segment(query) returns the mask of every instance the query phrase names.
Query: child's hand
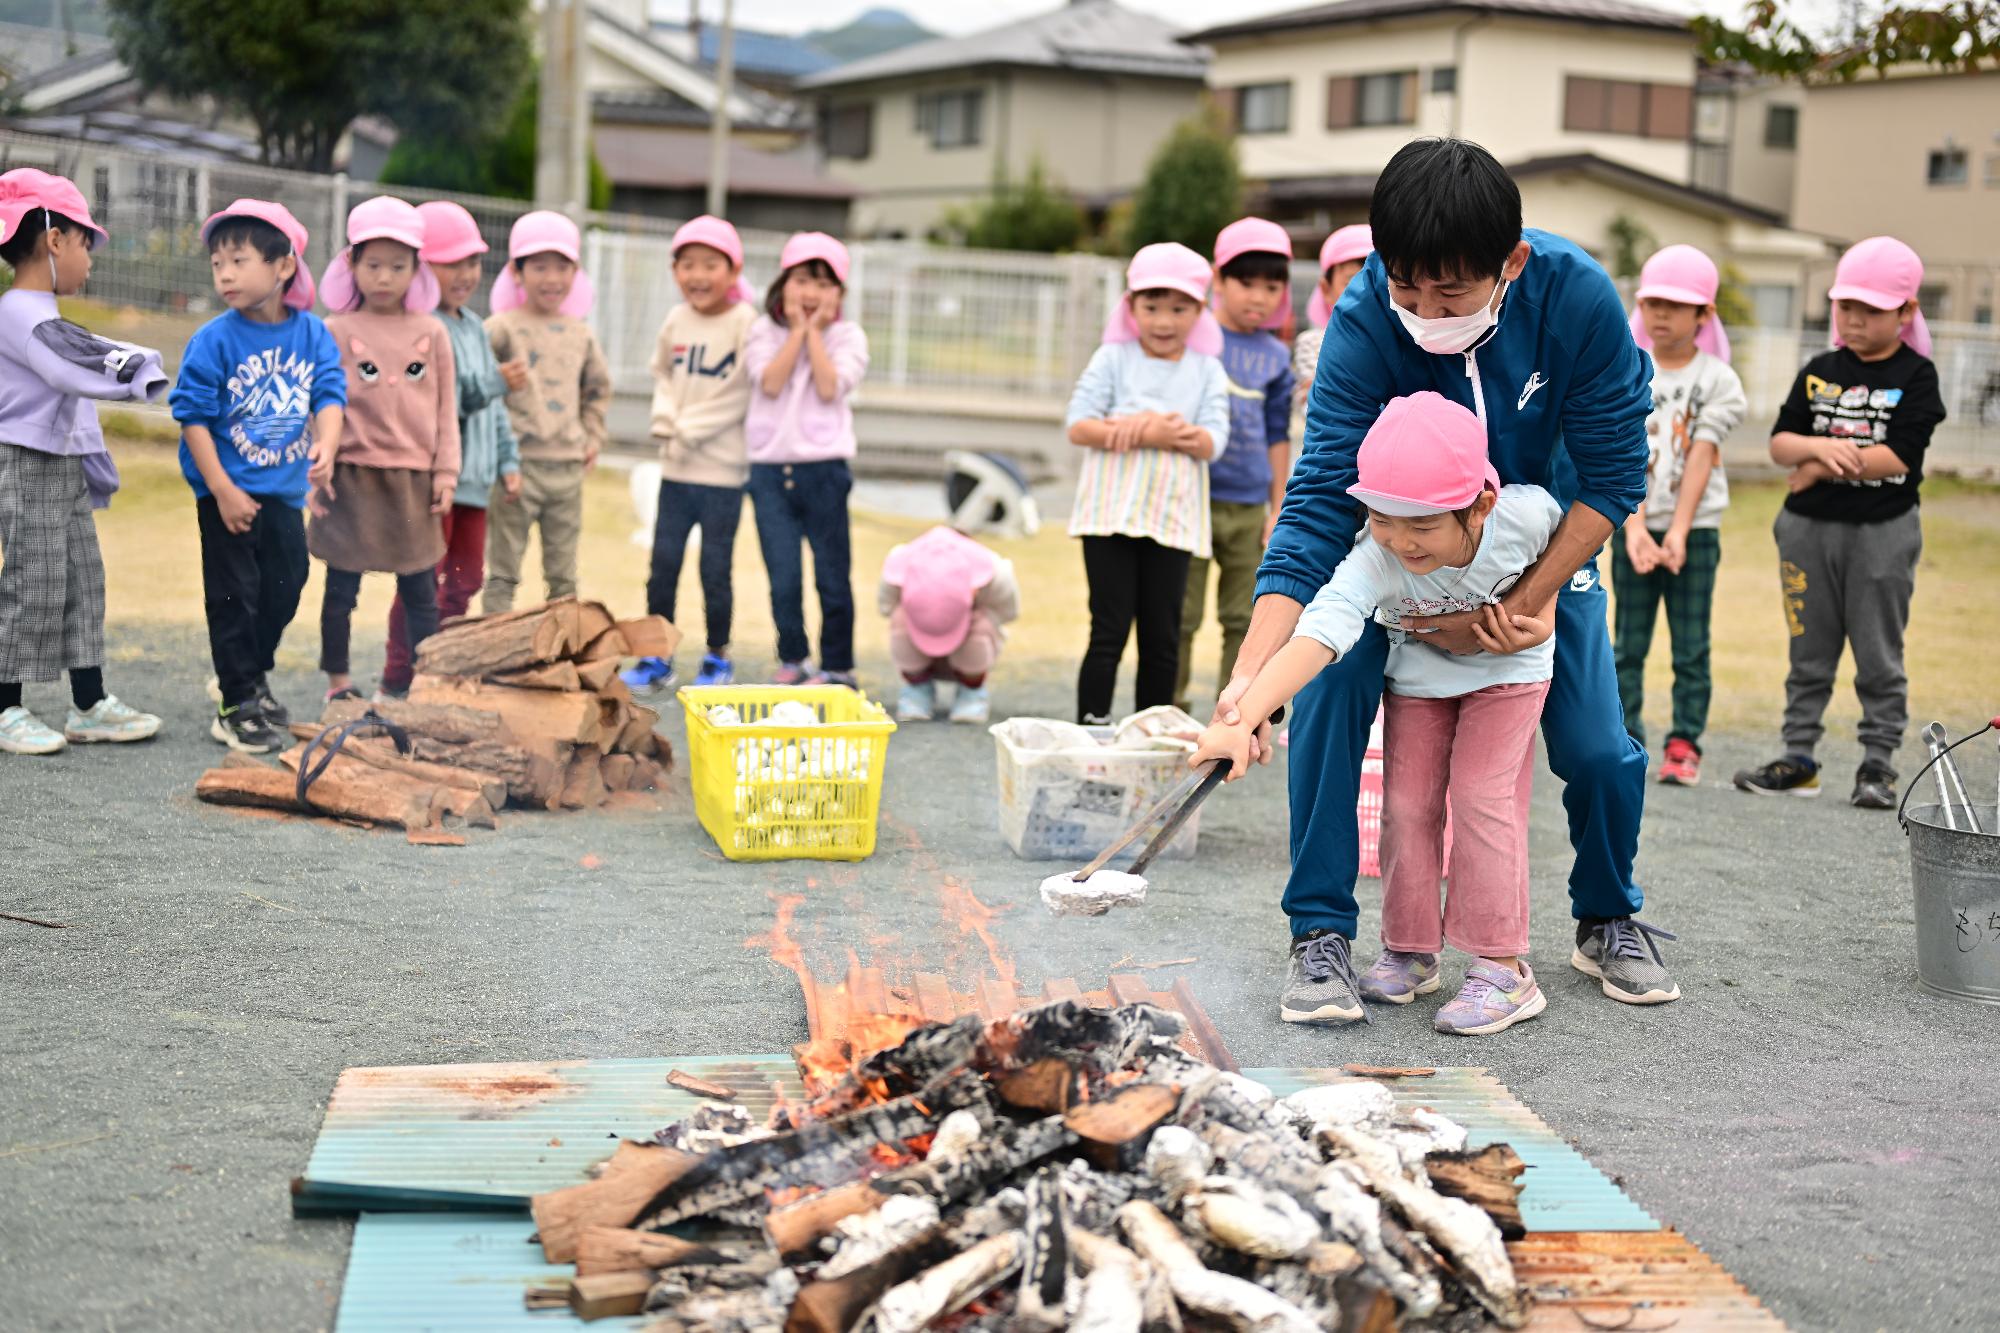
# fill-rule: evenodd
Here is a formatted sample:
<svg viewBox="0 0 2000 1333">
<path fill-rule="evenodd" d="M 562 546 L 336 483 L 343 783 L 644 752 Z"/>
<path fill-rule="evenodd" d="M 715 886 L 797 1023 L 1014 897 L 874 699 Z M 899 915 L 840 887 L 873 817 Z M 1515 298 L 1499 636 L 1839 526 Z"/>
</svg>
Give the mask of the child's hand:
<svg viewBox="0 0 2000 1333">
<path fill-rule="evenodd" d="M 1677 575 L 1682 572 L 1686 559 L 1687 535 L 1685 531 L 1676 528 L 1670 529 L 1659 546 L 1661 562 L 1670 573 Z"/>
<path fill-rule="evenodd" d="M 786 323 L 791 330 L 803 332 L 808 318 L 801 300 L 788 290 L 783 296 L 782 305 Z"/>
<path fill-rule="evenodd" d="M 1185 418 L 1179 412 L 1161 413 L 1145 413 L 1148 423 L 1142 435 L 1140 444 L 1166 449 L 1175 448 L 1181 433 L 1186 427 Z"/>
<path fill-rule="evenodd" d="M 1203 731 L 1196 751 L 1189 761 L 1190 767 L 1199 768 L 1212 760 L 1223 759 L 1229 761 L 1228 781 L 1236 781 L 1246 774 L 1249 765 L 1251 749 L 1251 729 L 1241 723 L 1235 724 L 1214 723 Z"/>
<path fill-rule="evenodd" d="M 1650 573 L 1660 565 L 1662 557 L 1661 549 L 1648 532 L 1636 525 L 1625 527 L 1626 552 L 1635 572 L 1642 575 Z"/>
<path fill-rule="evenodd" d="M 810 327 L 822 331 L 829 327 L 835 320 L 838 308 L 836 304 L 829 302 L 821 305 L 813 310 L 809 316 Z"/>
<path fill-rule="evenodd" d="M 1790 493 L 1797 494 L 1835 475 L 1823 464 L 1812 460 L 1794 467 L 1788 474 L 1787 483 Z"/>
<path fill-rule="evenodd" d="M 1832 477 L 1858 479 L 1863 472 L 1863 462 L 1859 446 L 1846 439 L 1827 438 L 1819 442 L 1818 450 L 1819 460 Z"/>
<path fill-rule="evenodd" d="M 455 490 L 455 481 L 435 476 L 433 480 L 431 511 L 434 514 L 444 514 L 450 510 Z"/>
<path fill-rule="evenodd" d="M 517 392 L 527 387 L 529 382 L 529 370 L 527 362 L 519 357 L 500 364 L 499 370 L 510 392 Z"/>
<path fill-rule="evenodd" d="M 1108 452 L 1121 453 L 1129 451 L 1138 445 L 1155 414 L 1148 412 L 1141 412 L 1130 416 L 1107 418 L 1105 423 L 1111 428 L 1103 446 Z"/>
<path fill-rule="evenodd" d="M 331 485 L 334 473 L 334 458 L 323 442 L 314 442 L 309 452 L 309 463 L 308 478 L 309 486 L 318 489 L 325 489 L 331 496 Z"/>
<path fill-rule="evenodd" d="M 314 518 L 325 518 L 330 512 L 331 505 L 337 497 L 330 481 L 324 485 L 313 487 L 309 492 L 307 510 Z"/>
<path fill-rule="evenodd" d="M 1509 614 L 1498 603 L 1489 603 L 1481 609 L 1471 626 L 1472 634 L 1486 652 L 1496 655 L 1512 655 L 1532 648 L 1548 640 L 1553 634 L 1553 620 L 1518 614 Z"/>
<path fill-rule="evenodd" d="M 583 463 L 586 474 L 593 470 L 599 458 L 600 448 L 595 442 L 587 444 Z"/>
<path fill-rule="evenodd" d="M 522 480 L 519 472 L 502 476 L 501 482 L 504 494 L 504 501 L 508 503 L 516 503 L 522 489 Z"/>
<path fill-rule="evenodd" d="M 219 515 L 227 531 L 239 535 L 249 532 L 261 507 L 256 500 L 231 482 L 223 489 L 213 491 Z"/>
</svg>

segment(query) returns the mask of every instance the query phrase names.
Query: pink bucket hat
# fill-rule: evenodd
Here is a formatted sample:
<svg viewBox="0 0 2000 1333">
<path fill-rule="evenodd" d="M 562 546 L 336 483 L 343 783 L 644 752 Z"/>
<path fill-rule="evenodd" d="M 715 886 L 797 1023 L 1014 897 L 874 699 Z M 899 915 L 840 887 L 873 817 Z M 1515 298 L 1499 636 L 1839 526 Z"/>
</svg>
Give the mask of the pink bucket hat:
<svg viewBox="0 0 2000 1333">
<path fill-rule="evenodd" d="M 725 220 L 709 215 L 701 215 L 682 225 L 673 236 L 670 248 L 675 257 L 687 245 L 702 245 L 721 253 L 738 271 L 738 277 L 730 292 L 731 302 L 754 301 L 757 295 L 743 274 L 744 250 L 738 231 Z"/>
<path fill-rule="evenodd" d="M 346 232 L 348 245 L 337 253 L 322 275 L 319 286 L 322 301 L 329 310 L 337 312 L 358 308 L 358 292 L 352 272 L 352 248 L 371 240 L 384 239 L 401 243 L 420 253 L 425 243 L 425 220 L 416 207 L 393 196 L 376 196 L 355 206 L 348 216 Z M 439 283 L 426 265 L 418 263 L 413 281 L 403 300 L 405 310 L 425 314 L 435 309 L 440 295 Z"/>
<path fill-rule="evenodd" d="M 1320 248 L 1318 260 L 1321 276 L 1338 264 L 1364 259 L 1374 251 L 1371 227 L 1367 224 L 1352 224 L 1338 229 L 1328 236 Z M 1308 319 L 1315 327 L 1324 327 L 1330 322 L 1331 310 L 1316 284 L 1308 305 Z"/>
<path fill-rule="evenodd" d="M 1214 262 L 1218 278 L 1222 267 L 1240 255 L 1248 253 L 1270 253 L 1282 256 L 1289 261 L 1293 256 L 1291 238 L 1283 227 L 1262 218 L 1246 217 L 1227 225 L 1217 236 L 1214 249 Z M 1261 327 L 1267 330 L 1280 330 L 1289 322 L 1292 314 L 1290 284 L 1287 280 L 1281 302 Z"/>
<path fill-rule="evenodd" d="M 1697 306 L 1714 307 L 1720 284 L 1719 270 L 1707 255 L 1691 245 L 1679 244 L 1666 247 L 1650 258 L 1642 268 L 1630 322 L 1634 340 L 1642 350 L 1652 351 L 1652 342 L 1637 302 L 1650 298 Z M 1727 363 L 1731 361 L 1731 345 L 1718 313 L 1711 308 L 1710 315 L 1701 325 L 1694 342 L 1697 348 Z"/>
<path fill-rule="evenodd" d="M 511 227 L 509 239 L 509 263 L 496 279 L 490 299 L 491 311 L 496 314 L 525 305 L 527 299 L 513 263 L 538 254 L 555 253 L 578 265 L 570 291 L 559 307 L 559 313 L 573 319 L 586 319 L 594 306 L 594 287 L 581 265 L 582 248 L 580 231 L 574 222 L 558 212 L 539 210 L 522 215 Z"/>
<path fill-rule="evenodd" d="M 1924 271 L 1921 259 L 1908 244 L 1889 236 L 1875 236 L 1858 242 L 1844 253 L 1837 265 L 1834 283 L 1828 292 L 1828 301 L 1857 300 L 1878 310 L 1895 310 L 1917 298 Z M 1930 357 L 1933 343 L 1920 310 L 1902 330 L 1902 340 L 1921 355 Z M 1843 345 L 1835 324 L 1833 346 Z"/>
<path fill-rule="evenodd" d="M 842 287 L 847 286 L 851 264 L 850 252 L 840 241 L 823 232 L 800 232 L 790 237 L 783 248 L 779 260 L 781 272 L 815 259 L 826 262 Z"/>
<path fill-rule="evenodd" d="M 1498 475 L 1488 459 L 1486 431 L 1472 411 L 1430 390 L 1391 400 L 1364 437 L 1358 453 L 1358 478 L 1348 491 L 1349 496 L 1378 513 L 1399 517 L 1414 517 L 1458 510 L 1474 502 L 1484 488 L 1501 489 Z"/>
<path fill-rule="evenodd" d="M 1188 340 L 1189 349 L 1208 355 L 1220 355 L 1223 346 L 1222 329 L 1207 306 L 1211 265 L 1192 249 L 1174 242 L 1160 242 L 1140 248 L 1127 267 L 1127 296 L 1145 291 L 1165 289 L 1185 294 L 1202 306 L 1202 312 Z M 1139 333 L 1129 300 L 1120 302 L 1107 323 L 1100 340 L 1105 344 L 1138 341 Z"/>
<path fill-rule="evenodd" d="M 88 205 L 79 189 L 69 179 L 33 168 L 17 168 L 0 175 L 0 239 L 11 237 L 27 214 L 38 209 L 60 214 L 93 233 L 91 248 L 108 239 L 108 233 L 91 217 Z"/>
<path fill-rule="evenodd" d="M 290 244 L 297 264 L 296 274 L 282 304 L 296 310 L 309 310 L 316 300 L 316 285 L 305 258 L 309 237 L 306 229 L 283 203 L 244 198 L 236 200 L 204 221 L 200 231 L 201 240 L 205 246 L 212 232 L 220 222 L 233 217 L 253 219 L 270 225 L 282 234 Z"/>
<path fill-rule="evenodd" d="M 453 201 L 430 201 L 416 206 L 424 226 L 424 243 L 419 255 L 425 262 L 435 264 L 454 264 L 489 250 L 476 221 L 466 209 Z"/>
<path fill-rule="evenodd" d="M 974 598 L 995 576 L 997 559 L 985 546 L 947 526 L 938 526 L 891 552 L 884 565 L 883 580 L 901 590 L 900 606 L 903 611 L 912 643 L 921 651 L 934 658 L 947 656 L 961 645 L 969 628 Z"/>
</svg>

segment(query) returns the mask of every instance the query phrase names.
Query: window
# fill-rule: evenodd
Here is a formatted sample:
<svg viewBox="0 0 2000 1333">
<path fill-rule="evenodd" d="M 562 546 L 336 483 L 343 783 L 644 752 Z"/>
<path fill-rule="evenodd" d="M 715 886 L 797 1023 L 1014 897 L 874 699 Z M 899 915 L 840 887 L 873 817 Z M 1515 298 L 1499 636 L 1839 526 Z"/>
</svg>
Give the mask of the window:
<svg viewBox="0 0 2000 1333">
<path fill-rule="evenodd" d="M 1927 163 L 1927 184 L 1933 186 L 1952 186 L 1965 185 L 1968 181 L 1968 160 L 1966 151 L 1961 148 L 1948 147 L 1929 151 Z"/>
<path fill-rule="evenodd" d="M 1290 110 L 1292 86 L 1289 81 L 1243 86 L 1237 90 L 1237 131 L 1244 134 L 1283 133 L 1290 129 Z"/>
<path fill-rule="evenodd" d="M 1755 327 L 1773 329 L 1790 329 L 1794 327 L 1796 308 L 1796 288 L 1786 284 L 1754 284 L 1749 286 L 1747 293 L 1752 310 Z"/>
<path fill-rule="evenodd" d="M 1951 302 L 1948 288 L 1944 284 L 1920 284 L 1915 300 L 1931 321 L 1946 322 L 1951 318 Z"/>
<path fill-rule="evenodd" d="M 1693 90 L 1687 85 L 1661 84 L 1571 76 L 1566 79 L 1563 123 L 1565 130 L 1590 133 L 1608 133 L 1667 140 L 1687 140 L 1692 132 Z"/>
<path fill-rule="evenodd" d="M 1985 185 L 1989 188 L 2000 188 L 2000 152 L 1988 156 L 1985 161 Z"/>
<path fill-rule="evenodd" d="M 1450 95 L 1456 93 L 1456 77 L 1457 71 L 1455 66 L 1433 68 L 1430 75 L 1430 92 L 1434 95 Z"/>
<path fill-rule="evenodd" d="M 983 92 L 976 89 L 939 93 L 920 94 L 916 100 L 916 133 L 929 137 L 932 148 L 945 149 L 974 146 L 980 143 Z"/>
<path fill-rule="evenodd" d="M 1355 76 L 1337 76 L 1329 79 L 1327 85 L 1326 127 L 1330 130 L 1342 130 L 1359 127 L 1410 125 L 1416 122 L 1417 75 L 1413 70 Z"/>
<path fill-rule="evenodd" d="M 1765 124 L 1764 142 L 1766 148 L 1786 150 L 1796 149 L 1799 117 L 1799 109 L 1795 106 L 1774 105 L 1767 108 Z"/>
<path fill-rule="evenodd" d="M 823 110 L 821 119 L 823 148 L 828 157 L 859 160 L 868 158 L 872 151 L 873 104 L 856 103 Z"/>
</svg>

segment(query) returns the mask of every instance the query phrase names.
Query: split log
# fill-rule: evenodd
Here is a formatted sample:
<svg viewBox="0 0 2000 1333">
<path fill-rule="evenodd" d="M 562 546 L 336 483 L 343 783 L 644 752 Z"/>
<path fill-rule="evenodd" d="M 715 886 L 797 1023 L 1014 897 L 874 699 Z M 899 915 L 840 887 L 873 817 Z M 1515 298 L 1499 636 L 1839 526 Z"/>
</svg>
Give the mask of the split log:
<svg viewBox="0 0 2000 1333">
<path fill-rule="evenodd" d="M 327 778 L 313 784 L 309 793 L 310 807 L 303 807 L 297 802 L 295 774 L 275 768 L 237 769 L 212 769 L 197 778 L 195 797 L 209 803 L 322 814 L 407 829 L 420 829 L 432 825 L 430 801 L 408 790 Z"/>
<path fill-rule="evenodd" d="M 1441 1195 L 1463 1199 L 1481 1208 L 1494 1220 L 1504 1239 L 1515 1240 L 1526 1235 L 1519 1204 L 1525 1165 L 1508 1144 L 1492 1144 L 1477 1152 L 1446 1152 L 1429 1154 L 1423 1165 L 1434 1189 Z"/>
<path fill-rule="evenodd" d="M 765 1218 L 764 1229 L 774 1248 L 787 1259 L 811 1255 L 820 1241 L 833 1233 L 836 1224 L 845 1218 L 868 1212 L 879 1207 L 888 1196 L 865 1180 L 838 1186 L 809 1196 L 789 1206 L 771 1211 Z"/>
<path fill-rule="evenodd" d="M 1329 1233 L 1354 1247 L 1361 1255 L 1369 1271 L 1394 1297 L 1401 1306 L 1416 1318 L 1426 1318 L 1437 1311 L 1443 1295 L 1431 1266 L 1413 1253 L 1405 1238 L 1384 1213 L 1381 1201 L 1367 1191 L 1344 1167 L 1334 1166 L 1321 1171 L 1321 1182 L 1313 1197 L 1315 1205 L 1328 1220 Z"/>
<path fill-rule="evenodd" d="M 664 1147 L 622 1141 L 597 1179 L 534 1196 L 530 1206 L 546 1259 L 561 1264 L 575 1260 L 580 1232 L 588 1226 L 626 1227 L 637 1218 L 650 1199 L 692 1169 L 702 1159 Z"/>
<path fill-rule="evenodd" d="M 594 601 L 580 601 L 576 603 L 577 627 L 575 642 L 580 645 L 586 645 L 605 633 L 614 629 L 617 624 L 616 618 L 602 603 Z"/>
<path fill-rule="evenodd" d="M 357 699 L 331 701 L 325 707 L 320 720 L 323 726 L 350 721 L 371 712 L 404 728 L 412 737 L 423 736 L 451 745 L 471 745 L 485 743 L 516 744 L 518 740 L 498 713 L 485 709 L 459 706 L 448 702 L 427 703 L 411 700 L 387 700 L 377 703 Z"/>
<path fill-rule="evenodd" d="M 1071 1238 L 1072 1249 L 1085 1275 L 1076 1314 L 1070 1326 L 1077 1333 L 1140 1333 L 1145 1317 L 1144 1293 L 1147 1270 L 1137 1256 L 1113 1240 L 1079 1229 Z"/>
<path fill-rule="evenodd" d="M 628 789 L 634 791 L 657 791 L 665 784 L 666 768 L 654 759 L 642 756 L 635 756 L 636 762 L 633 775 L 630 781 Z"/>
<path fill-rule="evenodd" d="M 1049 1114 L 1059 1114 L 1068 1110 L 1075 1094 L 1075 1072 L 1067 1062 L 1058 1058 L 1043 1059 L 1005 1076 L 997 1082 L 997 1091 L 1002 1101 L 1015 1108 Z"/>
<path fill-rule="evenodd" d="M 630 790 L 637 765 L 636 757 L 626 754 L 611 754 L 603 757 L 600 767 L 604 787 L 609 792 L 622 792 Z"/>
<path fill-rule="evenodd" d="M 427 812 L 453 816 L 474 827 L 497 827 L 492 808 L 481 789 L 492 789 L 504 794 L 504 785 L 487 779 L 476 786 L 448 786 L 403 770 L 377 767 L 348 754 L 352 741 L 333 756 L 320 778 L 313 782 L 308 795 L 316 802 L 323 783 L 330 779 L 358 786 L 376 786 L 386 791 L 398 791 L 423 802 Z M 278 756 L 281 766 L 295 775 L 304 761 L 306 745 L 298 745 Z M 456 842 L 435 840 L 428 845 L 463 845 L 462 838 Z"/>
<path fill-rule="evenodd" d="M 585 744 L 577 747 L 571 756 L 559 798 L 560 803 L 564 808 L 578 809 L 594 808 L 605 801 L 607 793 L 601 771 L 602 754 L 596 745 Z"/>
<path fill-rule="evenodd" d="M 1120 1210 L 1119 1221 L 1134 1250 L 1164 1274 L 1180 1304 L 1193 1312 L 1227 1321 L 1232 1327 L 1270 1333 L 1311 1333 L 1320 1327 L 1305 1311 L 1255 1283 L 1208 1269 L 1169 1218 L 1151 1203 L 1135 1200 Z"/>
<path fill-rule="evenodd" d="M 916 1248 L 937 1237 L 943 1228 L 938 1204 L 922 1196 L 896 1196 L 886 1199 L 878 1210 L 854 1214 L 836 1225 L 834 1239 L 837 1245 L 831 1258 L 820 1266 L 818 1276 L 835 1279 L 875 1266 L 891 1255 Z"/>
<path fill-rule="evenodd" d="M 598 740 L 600 732 L 600 709 L 596 696 L 578 691 L 513 688 L 464 677 L 449 677 L 420 674 L 413 680 L 409 696 L 412 703 L 454 705 L 499 715 L 513 736 L 522 740 L 542 740 L 557 744 L 588 744 Z"/>
<path fill-rule="evenodd" d="M 507 799 L 507 786 L 504 780 L 490 772 L 452 764 L 429 762 L 400 755 L 391 741 L 351 735 L 341 747 L 340 755 L 392 774 L 398 774 L 436 785 L 473 790 L 483 797 L 491 808 L 498 809 Z M 324 728 L 311 724 L 293 724 L 292 735 L 303 742 L 315 739 Z"/>
<path fill-rule="evenodd" d="M 606 630 L 586 641 L 583 647 L 574 654 L 574 660 L 581 662 L 618 661 L 633 656 L 622 634 L 615 627 Z"/>
<path fill-rule="evenodd" d="M 737 1093 L 727 1086 L 691 1075 L 679 1069 L 669 1070 L 666 1081 L 669 1085 L 694 1094 L 723 1101 L 734 1102 L 738 1100 Z"/>
<path fill-rule="evenodd" d="M 578 682 L 577 688 L 600 694 L 613 681 L 618 680 L 621 663 L 615 656 L 595 661 L 581 661 L 573 664 Z"/>
<path fill-rule="evenodd" d="M 565 660 L 504 672 L 485 671 L 478 673 L 481 677 L 494 683 L 512 687 L 523 688 L 575 691 L 582 689 L 579 673 L 574 665 Z"/>
<path fill-rule="evenodd" d="M 559 759 L 552 746 L 547 754 L 513 744 L 487 743 L 457 746 L 423 737 L 412 737 L 413 754 L 428 762 L 450 762 L 495 776 L 505 783 L 507 801 L 520 807 L 548 809 L 556 807 L 566 773 L 566 756 Z"/>
<path fill-rule="evenodd" d="M 820 1279 L 802 1285 L 784 1326 L 785 1333 L 847 1333 L 884 1292 L 917 1274 L 923 1267 L 923 1251 L 913 1250 L 893 1254 L 874 1265 L 835 1279 Z"/>
<path fill-rule="evenodd" d="M 1120 1089 L 1107 1098 L 1075 1106 L 1064 1114 L 1063 1123 L 1088 1145 L 1087 1153 L 1103 1170 L 1114 1171 L 1135 1163 L 1153 1129 L 1166 1121 L 1179 1107 L 1179 1089 L 1170 1085 L 1138 1082 Z"/>
<path fill-rule="evenodd" d="M 644 1311 L 646 1299 L 654 1284 L 655 1275 L 647 1271 L 629 1271 L 577 1277 L 571 1285 L 568 1297 L 569 1308 L 578 1318 L 586 1321 L 612 1317 L 638 1315 Z"/>
<path fill-rule="evenodd" d="M 1016 1299 L 1012 1325 L 1039 1333 L 1053 1333 L 1067 1326 L 1071 1295 L 1071 1229 L 1060 1167 L 1043 1167 L 1029 1182 L 1025 1190 L 1028 1208 L 1021 1282 Z"/>
<path fill-rule="evenodd" d="M 616 628 L 623 638 L 630 655 L 643 657 L 672 658 L 682 637 L 681 632 L 663 617 L 655 615 L 618 622 Z"/>
<path fill-rule="evenodd" d="M 653 754 L 657 726 L 660 720 L 659 712 L 645 705 L 631 704 L 626 706 L 626 718 L 612 747 L 614 751 L 644 756 Z"/>
<path fill-rule="evenodd" d="M 241 769 L 270 770 L 270 765 L 263 760 L 242 752 L 232 750 L 224 753 L 216 767 L 223 769 Z"/>
<path fill-rule="evenodd" d="M 672 1236 L 609 1226 L 587 1226 L 579 1232 L 576 1243 L 575 1262 L 578 1276 L 588 1276 L 605 1273 L 660 1269 L 688 1264 L 712 1264 L 726 1262 L 725 1256 L 717 1250 Z"/>
<path fill-rule="evenodd" d="M 1051 1117 L 1035 1122 L 1002 1125 L 960 1154 L 932 1159 L 883 1174 L 871 1182 L 874 1189 L 883 1194 L 918 1193 L 932 1198 L 942 1205 L 965 1200 L 1024 1168 L 1074 1144 L 1078 1138 L 1059 1117 Z"/>
<path fill-rule="evenodd" d="M 940 1316 L 954 1312 L 1011 1275 L 1021 1265 L 1027 1247 L 1020 1232 L 1008 1231 L 992 1237 L 886 1292 L 873 1309 L 870 1326 L 878 1333 L 917 1333 Z"/>
<path fill-rule="evenodd" d="M 474 675 L 503 672 L 563 658 L 580 645 L 576 603 L 566 600 L 498 615 L 461 619 L 441 628 L 420 645 L 416 656 L 417 670 L 434 675 Z"/>
</svg>

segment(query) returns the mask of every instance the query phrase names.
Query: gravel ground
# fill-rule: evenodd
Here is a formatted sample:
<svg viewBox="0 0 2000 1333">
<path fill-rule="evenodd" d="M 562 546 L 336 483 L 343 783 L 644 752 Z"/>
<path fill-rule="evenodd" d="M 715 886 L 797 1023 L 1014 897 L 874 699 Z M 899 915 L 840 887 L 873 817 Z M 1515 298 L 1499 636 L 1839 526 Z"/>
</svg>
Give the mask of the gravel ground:
<svg viewBox="0 0 2000 1333">
<path fill-rule="evenodd" d="M 1649 1011 L 1616 1006 L 1568 969 L 1567 856 L 1553 781 L 1535 795 L 1535 951 L 1551 1001 L 1544 1017 L 1492 1040 L 1448 1040 L 1430 1031 L 1426 1004 L 1339 1032 L 1287 1027 L 1274 1014 L 1282 962 L 1283 786 L 1275 770 L 1224 792 L 1205 811 L 1199 859 L 1159 870 L 1148 906 L 1100 920 L 1050 922 L 1033 897 L 1049 867 L 1015 861 L 994 832 L 991 741 L 971 729 L 907 726 L 893 741 L 881 851 L 861 866 L 724 864 L 695 823 L 683 773 L 659 812 L 517 817 L 463 849 L 410 849 L 399 838 L 197 807 L 191 780 L 218 752 L 204 734 L 199 637 L 161 630 L 145 641 L 147 668 L 117 667 L 112 686 L 167 713 L 167 732 L 151 745 L 0 762 L 0 907 L 77 925 L 58 932 L 0 920 L 0 1325 L 31 1329 L 318 1329 L 331 1325 L 351 1230 L 344 1222 L 292 1220 L 284 1186 L 303 1166 L 334 1077 L 348 1065 L 780 1051 L 806 1034 L 793 977 L 744 941 L 770 928 L 775 893 L 804 893 L 794 931 L 822 976 L 838 975 L 848 947 L 974 978 L 990 964 L 942 885 L 952 875 L 994 910 L 990 934 L 1028 986 L 1055 975 L 1101 978 L 1113 962 L 1199 957 L 1186 971 L 1243 1065 L 1441 1063 L 1486 1065 L 1659 1218 L 1687 1232 L 1799 1329 L 1991 1328 L 1992 1300 L 1980 1283 L 2000 1194 L 1990 1161 L 2000 1068 L 1991 1058 L 1994 1011 L 1918 992 L 1905 849 L 1891 817 L 1820 802 L 1756 802 L 1718 785 L 1655 795 L 1644 835 L 1650 920 L 1682 933 L 1668 954 L 1686 998 Z M 1066 682 L 1002 677 L 995 712 L 1063 712 Z M 1714 773 L 1766 757 L 1763 739 L 1718 737 L 1710 745 Z M 55 688 L 32 687 L 29 702 L 60 712 Z M 1836 747 L 1826 757 L 1838 777 L 1859 757 Z M 280 682 L 299 701 L 314 687 L 303 675 Z"/>
</svg>

